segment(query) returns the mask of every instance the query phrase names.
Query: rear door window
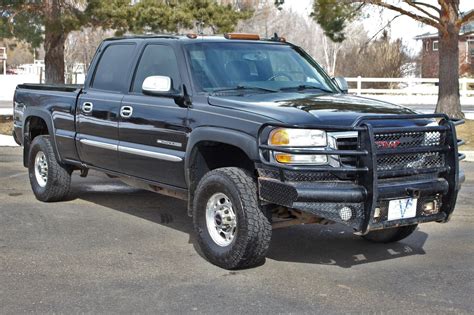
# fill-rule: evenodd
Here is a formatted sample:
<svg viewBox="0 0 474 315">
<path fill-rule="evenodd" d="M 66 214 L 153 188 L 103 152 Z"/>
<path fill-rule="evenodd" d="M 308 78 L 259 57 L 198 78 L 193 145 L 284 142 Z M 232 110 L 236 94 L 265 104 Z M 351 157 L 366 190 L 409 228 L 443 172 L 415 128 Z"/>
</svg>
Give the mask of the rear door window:
<svg viewBox="0 0 474 315">
<path fill-rule="evenodd" d="M 115 44 L 107 46 L 98 63 L 92 85 L 94 89 L 104 90 L 108 91 L 121 92 L 126 87 L 135 48 L 135 44 Z"/>
</svg>

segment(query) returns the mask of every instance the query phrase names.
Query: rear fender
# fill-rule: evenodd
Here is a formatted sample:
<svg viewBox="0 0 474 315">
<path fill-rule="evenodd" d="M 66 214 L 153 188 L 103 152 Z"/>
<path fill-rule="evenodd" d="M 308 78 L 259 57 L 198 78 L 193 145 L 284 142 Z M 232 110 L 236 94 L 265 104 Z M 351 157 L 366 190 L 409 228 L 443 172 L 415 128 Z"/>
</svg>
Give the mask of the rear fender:
<svg viewBox="0 0 474 315">
<path fill-rule="evenodd" d="M 24 150 L 23 151 L 23 165 L 28 168 L 29 154 L 30 146 L 32 139 L 29 138 L 29 122 L 31 118 L 36 117 L 40 118 L 46 123 L 48 130 L 48 134 L 51 139 L 53 148 L 57 161 L 60 162 L 62 161 L 56 144 L 55 131 L 50 112 L 45 111 L 35 108 L 26 108 L 24 115 L 24 120 L 22 132 Z"/>
</svg>

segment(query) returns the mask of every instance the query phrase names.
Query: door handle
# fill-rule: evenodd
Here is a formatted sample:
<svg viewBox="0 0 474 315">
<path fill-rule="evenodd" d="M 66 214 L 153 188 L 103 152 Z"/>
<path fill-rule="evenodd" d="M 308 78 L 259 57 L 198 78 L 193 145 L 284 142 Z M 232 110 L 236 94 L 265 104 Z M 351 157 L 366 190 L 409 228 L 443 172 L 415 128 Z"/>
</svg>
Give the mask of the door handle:
<svg viewBox="0 0 474 315">
<path fill-rule="evenodd" d="M 133 107 L 129 106 L 122 106 L 120 110 L 120 116 L 123 118 L 128 118 L 132 116 L 133 111 Z"/>
<path fill-rule="evenodd" d="M 89 102 L 84 102 L 82 106 L 82 108 L 83 112 L 88 113 L 92 112 L 93 108 L 93 103 Z"/>
</svg>

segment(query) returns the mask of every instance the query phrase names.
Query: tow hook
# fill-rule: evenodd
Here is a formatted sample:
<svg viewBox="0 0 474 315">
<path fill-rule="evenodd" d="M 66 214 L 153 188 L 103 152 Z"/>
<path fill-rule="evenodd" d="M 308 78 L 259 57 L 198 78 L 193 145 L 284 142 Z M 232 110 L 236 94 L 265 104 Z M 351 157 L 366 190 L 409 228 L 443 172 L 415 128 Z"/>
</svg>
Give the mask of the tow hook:
<svg viewBox="0 0 474 315">
<path fill-rule="evenodd" d="M 421 193 L 419 189 L 409 188 L 407 188 L 406 191 L 409 197 L 416 199 L 418 199 L 420 197 Z"/>
</svg>

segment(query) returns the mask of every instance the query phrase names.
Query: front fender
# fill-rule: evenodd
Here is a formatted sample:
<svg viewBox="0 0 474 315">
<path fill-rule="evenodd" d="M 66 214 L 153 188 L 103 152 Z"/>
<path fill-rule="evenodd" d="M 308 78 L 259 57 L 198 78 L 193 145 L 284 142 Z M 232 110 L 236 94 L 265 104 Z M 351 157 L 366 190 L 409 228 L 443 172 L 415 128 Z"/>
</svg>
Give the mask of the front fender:
<svg viewBox="0 0 474 315">
<path fill-rule="evenodd" d="M 190 183 L 189 178 L 189 164 L 191 159 L 191 155 L 196 144 L 203 141 L 213 141 L 235 146 L 241 149 L 252 161 L 259 161 L 258 149 L 256 141 L 256 138 L 248 134 L 238 131 L 224 128 L 214 127 L 198 127 L 191 132 L 187 145 L 185 162 L 186 178 L 186 183 L 188 187 Z"/>
</svg>

